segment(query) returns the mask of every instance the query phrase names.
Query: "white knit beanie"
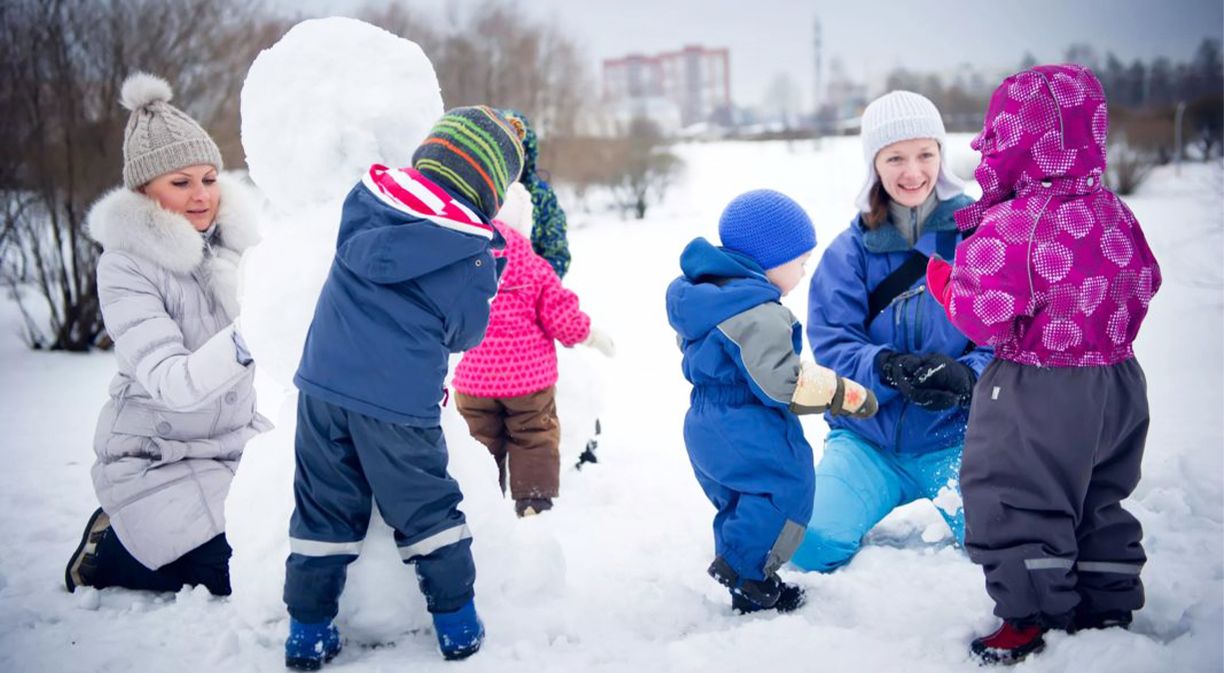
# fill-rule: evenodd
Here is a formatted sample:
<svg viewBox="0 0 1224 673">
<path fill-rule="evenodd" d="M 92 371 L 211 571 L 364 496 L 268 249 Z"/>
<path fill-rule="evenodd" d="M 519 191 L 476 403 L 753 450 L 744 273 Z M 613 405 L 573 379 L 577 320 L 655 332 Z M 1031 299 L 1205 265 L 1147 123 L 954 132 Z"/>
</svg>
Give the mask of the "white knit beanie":
<svg viewBox="0 0 1224 673">
<path fill-rule="evenodd" d="M 935 190 L 938 200 L 946 200 L 964 192 L 964 182 L 948 169 L 945 141 L 946 134 L 941 116 L 935 105 L 927 98 L 914 92 L 899 90 L 881 96 L 867 106 L 861 118 L 861 137 L 867 170 L 865 182 L 855 203 L 861 212 L 870 212 L 870 192 L 878 178 L 873 164 L 877 154 L 884 148 L 894 143 L 911 139 L 932 138 L 940 144 L 940 171 Z"/>
<path fill-rule="evenodd" d="M 126 127 L 123 149 L 124 159 L 123 174 L 125 187 L 134 189 L 161 175 L 189 166 L 204 164 L 213 165 L 219 172 L 223 167 L 221 153 L 212 138 L 195 120 L 169 103 L 172 97 L 172 89 L 164 79 L 145 73 L 137 72 L 126 79 L 121 89 L 121 105 L 132 112 Z"/>
</svg>

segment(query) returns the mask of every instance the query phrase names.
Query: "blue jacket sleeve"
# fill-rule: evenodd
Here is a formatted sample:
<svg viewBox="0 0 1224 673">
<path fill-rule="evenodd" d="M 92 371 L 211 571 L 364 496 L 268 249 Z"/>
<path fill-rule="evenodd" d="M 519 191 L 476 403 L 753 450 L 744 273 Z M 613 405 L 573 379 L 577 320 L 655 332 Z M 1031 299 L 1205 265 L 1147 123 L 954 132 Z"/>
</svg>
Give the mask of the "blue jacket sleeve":
<svg viewBox="0 0 1224 673">
<path fill-rule="evenodd" d="M 464 272 L 461 276 L 460 285 L 454 299 L 444 311 L 444 344 L 450 352 L 460 352 L 472 349 L 481 343 L 488 326 L 491 302 L 497 292 L 497 276 L 495 260 L 487 249 L 482 253 L 461 262 Z"/>
<path fill-rule="evenodd" d="M 753 393 L 765 405 L 789 409 L 801 367 L 799 355 L 799 327 L 790 311 L 779 304 L 771 302 L 759 305 L 725 320 L 717 328 L 726 340 L 728 353 L 732 361 L 744 377 Z"/>
<path fill-rule="evenodd" d="M 993 347 L 981 346 L 977 347 L 957 360 L 973 369 L 979 379 L 984 369 L 994 357 L 994 351 Z"/>
<path fill-rule="evenodd" d="M 836 238 L 824 254 L 810 281 L 807 333 L 815 361 L 838 373 L 871 388 L 881 406 L 898 395 L 897 390 L 883 385 L 874 364 L 875 357 L 883 350 L 897 350 L 890 344 L 874 343 L 865 330 L 869 292 L 866 279 L 866 253 L 848 230 Z"/>
</svg>

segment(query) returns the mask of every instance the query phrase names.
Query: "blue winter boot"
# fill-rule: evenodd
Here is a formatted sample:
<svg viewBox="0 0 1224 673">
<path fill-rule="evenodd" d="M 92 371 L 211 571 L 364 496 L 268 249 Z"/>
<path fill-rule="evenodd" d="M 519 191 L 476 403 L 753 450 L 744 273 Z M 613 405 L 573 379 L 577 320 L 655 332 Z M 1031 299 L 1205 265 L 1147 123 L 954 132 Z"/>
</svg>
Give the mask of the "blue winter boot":
<svg viewBox="0 0 1224 673">
<path fill-rule="evenodd" d="M 446 660 L 458 660 L 467 658 L 479 650 L 485 634 L 483 625 L 476 612 L 474 600 L 470 600 L 457 611 L 433 613 L 432 616 L 441 652 Z"/>
<path fill-rule="evenodd" d="M 302 671 L 315 671 L 320 669 L 324 663 L 331 661 L 341 651 L 341 643 L 338 631 L 331 621 L 312 624 L 302 623 L 290 617 L 290 633 L 285 645 L 285 663 L 287 668 Z"/>
</svg>

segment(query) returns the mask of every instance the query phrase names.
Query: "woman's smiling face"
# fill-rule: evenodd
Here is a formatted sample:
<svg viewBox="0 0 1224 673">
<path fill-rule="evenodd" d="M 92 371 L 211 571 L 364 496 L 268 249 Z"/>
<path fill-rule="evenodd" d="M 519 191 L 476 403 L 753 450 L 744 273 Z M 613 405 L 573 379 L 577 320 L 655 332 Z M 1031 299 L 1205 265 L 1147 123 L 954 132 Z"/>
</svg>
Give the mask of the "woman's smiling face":
<svg viewBox="0 0 1224 673">
<path fill-rule="evenodd" d="M 920 138 L 897 142 L 884 147 L 875 157 L 875 170 L 885 190 L 894 202 L 907 207 L 915 207 L 924 203 L 936 185 L 940 168 L 940 147 L 935 139 Z"/>
<path fill-rule="evenodd" d="M 142 187 L 140 191 L 157 202 L 163 209 L 184 216 L 197 231 L 206 231 L 215 219 L 220 198 L 216 167 L 208 164 L 201 164 L 180 169 L 158 176 Z"/>
</svg>

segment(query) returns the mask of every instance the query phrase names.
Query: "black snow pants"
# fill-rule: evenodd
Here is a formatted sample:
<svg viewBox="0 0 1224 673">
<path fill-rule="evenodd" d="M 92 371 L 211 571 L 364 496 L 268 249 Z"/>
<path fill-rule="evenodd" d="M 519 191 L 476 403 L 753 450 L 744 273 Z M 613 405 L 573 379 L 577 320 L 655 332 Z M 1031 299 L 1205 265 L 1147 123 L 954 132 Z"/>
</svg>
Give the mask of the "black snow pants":
<svg viewBox="0 0 1224 673">
<path fill-rule="evenodd" d="M 964 446 L 961 479 L 966 525 L 965 545 L 972 561 L 984 567 L 987 591 L 996 604 L 995 615 L 1007 619 L 1037 619 L 1054 628 L 1065 627 L 1077 610 L 1082 614 L 1137 610 L 1145 603 L 1139 573 L 1146 559 L 1141 543 L 1142 527 L 1120 504 L 1137 486 L 1149 420 L 1145 376 L 1134 358 L 1112 366 L 1071 368 L 1040 368 L 997 359 L 986 368 L 975 389 Z"/>
</svg>

